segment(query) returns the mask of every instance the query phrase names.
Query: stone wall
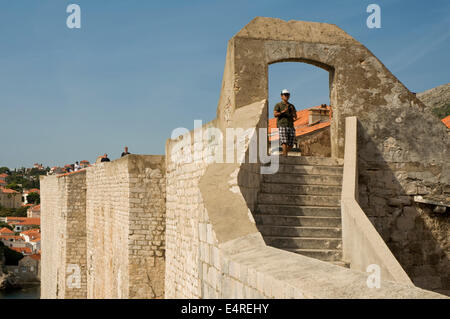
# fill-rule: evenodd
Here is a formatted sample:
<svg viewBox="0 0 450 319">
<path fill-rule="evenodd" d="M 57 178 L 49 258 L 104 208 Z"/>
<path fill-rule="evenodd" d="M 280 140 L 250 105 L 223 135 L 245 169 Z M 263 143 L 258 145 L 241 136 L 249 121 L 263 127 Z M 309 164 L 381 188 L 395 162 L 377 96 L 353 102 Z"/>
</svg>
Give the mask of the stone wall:
<svg viewBox="0 0 450 319">
<path fill-rule="evenodd" d="M 235 110 L 257 101 L 268 99 L 268 68 L 269 64 L 289 61 L 308 63 L 327 70 L 330 75 L 330 104 L 334 106 L 331 124 L 331 156 L 343 159 L 344 143 L 345 117 L 356 116 L 359 122 L 358 134 L 359 176 L 360 202 L 362 207 L 397 258 L 416 284 L 437 291 L 448 290 L 449 267 L 448 224 L 449 217 L 432 214 L 425 208 L 413 203 L 413 196 L 423 194 L 447 196 L 450 185 L 450 140 L 445 126 L 434 116 L 426 110 L 424 104 L 399 81 L 367 48 L 335 25 L 298 21 L 284 21 L 279 19 L 256 17 L 229 41 L 221 93 L 217 114 L 224 128 L 230 123 Z"/>
<path fill-rule="evenodd" d="M 41 243 L 42 253 L 41 266 L 44 270 L 41 274 L 41 298 L 86 298 L 86 189 L 86 171 L 80 171 L 72 174 L 57 176 L 41 177 L 41 210 L 46 212 L 41 216 L 41 228 L 42 232 Z"/>
<path fill-rule="evenodd" d="M 41 292 L 43 298 L 161 298 L 164 293 L 165 223 L 165 161 L 164 156 L 129 155 L 115 161 L 97 164 L 82 171 L 61 176 L 41 177 L 42 215 L 42 277 Z M 70 282 L 76 266 L 80 269 L 81 282 L 80 288 L 73 288 Z"/>
<path fill-rule="evenodd" d="M 407 298 L 438 298 L 442 296 L 406 285 L 383 280 L 380 289 L 371 289 L 366 286 L 367 274 L 267 246 L 257 229 L 250 209 L 255 204 L 261 176 L 260 163 L 209 163 L 205 160 L 185 161 L 187 152 L 196 150 L 200 153 L 216 153 L 220 148 L 209 140 L 194 140 L 194 130 L 175 141 L 169 140 L 166 145 L 167 163 L 167 224 L 166 235 L 167 241 L 165 291 L 165 298 Z M 261 101 L 235 111 L 230 120 L 230 127 L 258 127 L 267 121 L 262 114 L 267 114 L 265 101 Z M 218 124 L 212 121 L 202 128 L 207 128 Z M 184 141 L 183 148 L 177 144 Z"/>
<path fill-rule="evenodd" d="M 87 231 L 88 249 L 87 253 L 88 271 L 88 298 L 162 298 L 164 291 L 165 225 L 165 183 L 164 174 L 165 168 L 163 156 L 146 156 L 130 155 L 115 161 L 97 164 L 87 170 Z"/>
<path fill-rule="evenodd" d="M 314 132 L 297 138 L 298 147 L 300 150 L 302 156 L 309 156 L 330 157 L 331 155 L 330 127 L 327 127 Z"/>
<path fill-rule="evenodd" d="M 22 204 L 21 195 L 22 197 L 21 193 L 3 193 L 1 188 L 0 190 L 0 205 L 6 208 L 20 208 Z"/>
</svg>

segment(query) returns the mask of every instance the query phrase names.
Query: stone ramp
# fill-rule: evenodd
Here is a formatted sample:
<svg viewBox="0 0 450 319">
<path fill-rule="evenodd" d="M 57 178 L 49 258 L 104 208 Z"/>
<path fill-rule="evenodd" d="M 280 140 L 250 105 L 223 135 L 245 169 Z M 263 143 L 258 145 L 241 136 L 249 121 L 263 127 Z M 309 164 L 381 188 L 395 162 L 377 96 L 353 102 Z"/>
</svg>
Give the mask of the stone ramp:
<svg viewBox="0 0 450 319">
<path fill-rule="evenodd" d="M 340 202 L 342 175 L 342 161 L 331 158 L 317 157 L 280 157 L 280 165 L 279 170 L 276 174 L 263 176 L 260 193 L 258 195 L 258 204 L 254 215 L 257 226 L 267 245 L 343 266 L 347 266 L 342 260 L 342 236 Z"/>
</svg>

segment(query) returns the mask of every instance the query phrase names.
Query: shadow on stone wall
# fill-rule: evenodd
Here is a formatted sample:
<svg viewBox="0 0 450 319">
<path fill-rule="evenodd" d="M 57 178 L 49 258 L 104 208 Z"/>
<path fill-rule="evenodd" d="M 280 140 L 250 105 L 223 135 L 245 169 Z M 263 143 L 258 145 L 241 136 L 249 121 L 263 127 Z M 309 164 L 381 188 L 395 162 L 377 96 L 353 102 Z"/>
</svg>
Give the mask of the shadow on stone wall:
<svg viewBox="0 0 450 319">
<path fill-rule="evenodd" d="M 430 206 L 413 202 L 414 195 L 439 194 L 448 186 L 440 184 L 438 175 L 444 173 L 444 168 L 425 163 L 411 162 L 405 163 L 385 161 L 375 142 L 369 136 L 360 123 L 358 123 L 358 148 L 371 149 L 371 154 L 359 154 L 358 162 L 359 174 L 359 201 L 360 205 L 390 249 L 416 286 L 450 296 L 450 218 L 448 212 L 444 214 L 433 213 Z"/>
</svg>

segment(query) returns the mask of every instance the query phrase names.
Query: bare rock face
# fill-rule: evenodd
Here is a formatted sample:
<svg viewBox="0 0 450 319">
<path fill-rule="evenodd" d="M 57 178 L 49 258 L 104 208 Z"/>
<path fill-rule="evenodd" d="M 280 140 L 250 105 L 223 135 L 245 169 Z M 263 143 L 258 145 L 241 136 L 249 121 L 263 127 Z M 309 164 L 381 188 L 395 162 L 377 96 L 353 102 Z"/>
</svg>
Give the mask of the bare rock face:
<svg viewBox="0 0 450 319">
<path fill-rule="evenodd" d="M 450 83 L 445 84 L 420 93 L 416 95 L 426 106 L 426 108 L 430 111 L 444 107 L 450 104 Z"/>
<path fill-rule="evenodd" d="M 14 275 L 15 274 L 7 273 L 2 273 L 4 274 L 0 274 L 0 290 L 15 288 L 19 287 L 17 279 Z"/>
</svg>

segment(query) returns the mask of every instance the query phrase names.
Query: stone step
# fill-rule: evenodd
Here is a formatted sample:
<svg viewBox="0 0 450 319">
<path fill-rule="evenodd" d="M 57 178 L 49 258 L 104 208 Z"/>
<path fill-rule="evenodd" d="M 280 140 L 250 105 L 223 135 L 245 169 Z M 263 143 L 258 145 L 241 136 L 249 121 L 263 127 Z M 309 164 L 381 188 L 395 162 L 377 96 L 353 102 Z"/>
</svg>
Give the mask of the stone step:
<svg viewBox="0 0 450 319">
<path fill-rule="evenodd" d="M 281 173 L 291 173 L 306 174 L 325 175 L 338 176 L 342 176 L 343 172 L 343 166 L 328 166 L 314 165 L 310 165 L 280 164 L 278 172 Z"/>
<path fill-rule="evenodd" d="M 341 217 L 321 217 L 299 216 L 271 215 L 255 214 L 254 218 L 257 225 L 263 225 L 286 226 L 299 226 L 322 227 L 341 227 Z"/>
<path fill-rule="evenodd" d="M 333 250 L 342 248 L 342 240 L 339 238 L 322 238 L 300 237 L 283 237 L 269 236 L 265 236 L 264 239 L 267 245 L 278 248 L 283 249 L 318 249 L 325 250 L 329 249 Z"/>
<path fill-rule="evenodd" d="M 310 216 L 325 217 L 341 217 L 341 211 L 339 207 L 329 207 L 311 206 L 285 205 L 263 204 L 258 204 L 255 215 L 259 214 L 278 215 Z"/>
<path fill-rule="evenodd" d="M 342 166 L 343 164 L 343 159 L 339 159 L 328 157 L 301 156 L 289 156 L 285 157 L 280 155 L 279 159 L 279 163 L 283 164 L 306 165 L 311 165 L 334 166 Z"/>
<path fill-rule="evenodd" d="M 327 250 L 313 249 L 286 249 L 286 250 L 303 255 L 309 257 L 318 259 L 324 261 L 335 262 L 342 261 L 342 250 L 336 250 L 330 249 L 332 250 L 325 249 Z"/>
<path fill-rule="evenodd" d="M 311 195 L 288 195 L 284 194 L 264 193 L 258 193 L 258 203 L 265 204 L 277 204 L 282 205 L 286 204 L 295 205 L 312 205 L 319 206 L 336 207 L 340 205 L 340 196 L 334 195 L 327 196 Z"/>
<path fill-rule="evenodd" d="M 327 238 L 341 238 L 341 228 L 337 227 L 311 227 L 289 226 L 263 225 L 258 225 L 258 229 L 264 237 L 267 236 L 292 237 L 304 237 Z"/>
<path fill-rule="evenodd" d="M 292 184 L 266 183 L 261 183 L 261 192 L 266 193 L 274 193 L 304 195 L 341 195 L 341 186 L 319 185 L 302 185 Z"/>
<path fill-rule="evenodd" d="M 292 184 L 311 185 L 328 185 L 341 186 L 342 182 L 342 176 L 318 175 L 289 174 L 281 173 L 277 173 L 275 174 L 266 174 L 262 175 L 263 177 L 263 182 L 272 183 Z"/>
</svg>

